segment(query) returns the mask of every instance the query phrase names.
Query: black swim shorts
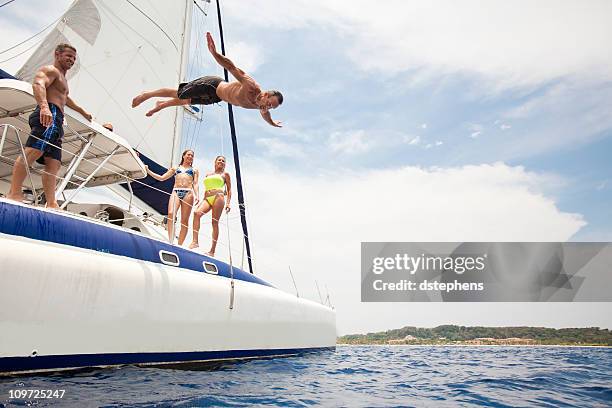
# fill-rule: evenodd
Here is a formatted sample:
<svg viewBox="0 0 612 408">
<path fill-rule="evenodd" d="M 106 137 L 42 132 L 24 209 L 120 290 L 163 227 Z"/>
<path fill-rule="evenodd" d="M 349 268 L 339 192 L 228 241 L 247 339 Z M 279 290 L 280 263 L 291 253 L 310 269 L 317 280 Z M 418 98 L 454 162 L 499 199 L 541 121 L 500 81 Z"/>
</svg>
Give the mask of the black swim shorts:
<svg viewBox="0 0 612 408">
<path fill-rule="evenodd" d="M 179 99 L 191 99 L 191 104 L 195 104 L 208 105 L 221 102 L 221 100 L 217 95 L 216 91 L 218 84 L 224 80 L 222 78 L 215 76 L 205 76 L 186 83 L 181 83 L 178 88 L 177 93 Z"/>
<path fill-rule="evenodd" d="M 31 129 L 31 133 L 26 142 L 26 147 L 30 147 L 42 151 L 43 155 L 36 162 L 43 164 L 46 156 L 56 160 L 61 161 L 62 152 L 61 147 L 62 139 L 64 134 L 63 127 L 63 122 L 64 116 L 62 110 L 55 104 L 49 103 L 49 108 L 51 112 L 53 119 L 51 126 L 47 128 L 40 123 L 40 109 L 39 105 L 29 116 L 29 125 Z"/>
</svg>

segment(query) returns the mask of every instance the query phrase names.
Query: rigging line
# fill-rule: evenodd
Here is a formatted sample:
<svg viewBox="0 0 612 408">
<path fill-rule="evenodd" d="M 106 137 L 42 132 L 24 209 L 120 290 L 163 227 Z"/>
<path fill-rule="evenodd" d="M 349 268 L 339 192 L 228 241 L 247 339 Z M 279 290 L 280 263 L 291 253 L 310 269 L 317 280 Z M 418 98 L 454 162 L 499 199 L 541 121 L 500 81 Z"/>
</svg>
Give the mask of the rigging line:
<svg viewBox="0 0 612 408">
<path fill-rule="evenodd" d="M 197 121 L 193 129 L 193 131 L 191 137 L 189 138 L 190 148 L 194 148 L 197 137 L 196 135 L 199 135 L 202 123 L 201 121 Z"/>
<path fill-rule="evenodd" d="M 183 145 L 183 150 L 187 149 L 190 145 L 189 140 L 189 135 L 193 126 L 193 121 L 189 116 L 188 118 L 188 122 L 184 140 L 182 140 Z"/>
<path fill-rule="evenodd" d="M 145 13 L 139 8 L 135 5 L 129 0 L 125 0 L 131 5 L 150 21 L 158 28 L 162 31 L 162 32 L 174 46 L 178 53 L 179 50 L 178 47 L 174 41 L 172 39 L 161 26 L 160 26 L 152 19 Z"/>
<path fill-rule="evenodd" d="M 183 134 L 182 143 L 184 143 L 186 147 L 191 147 L 191 142 L 190 137 L 193 127 L 192 118 L 188 115 L 189 118 L 188 127 Z M 187 69 L 188 78 L 192 78 L 193 74 L 193 69 L 195 58 L 190 57 Z M 196 17 L 192 22 L 192 28 L 195 24 L 196 28 L 196 31 L 199 31 L 199 21 Z M 195 52 L 194 56 L 198 55 L 197 51 L 199 47 L 199 42 L 197 38 L 191 43 L 195 43 Z M 188 34 L 191 36 L 193 31 Z"/>
<path fill-rule="evenodd" d="M 184 136 L 182 142 L 185 146 L 193 148 L 193 144 L 195 139 L 195 133 L 199 132 L 198 125 L 201 120 L 197 119 L 198 113 L 196 113 L 193 118 L 191 115 L 186 115 L 189 119 L 187 131 L 183 133 Z M 195 71 L 195 67 L 200 65 L 200 57 L 201 40 L 199 40 L 200 36 L 196 36 L 193 42 L 196 45 L 193 49 L 192 57 L 189 64 L 188 71 L 189 78 L 196 77 Z M 196 27 L 195 32 L 203 32 L 203 24 L 201 16 L 196 14 L 194 20 Z M 200 108 L 199 114 L 202 116 L 203 108 Z M 196 122 L 195 126 L 193 123 L 194 119 Z"/>
<path fill-rule="evenodd" d="M 34 43 L 34 44 L 23 51 L 7 59 L 0 61 L 0 63 L 3 63 L 9 61 L 18 57 L 29 51 L 33 48 L 40 44 L 40 43 L 44 41 L 44 38 L 43 38 Z"/>
<path fill-rule="evenodd" d="M 193 57 L 191 61 L 190 69 L 193 76 L 197 76 L 194 73 L 196 67 L 201 67 L 202 42 L 202 36 L 197 34 L 196 34 L 194 44 L 195 42 L 195 47 L 193 51 Z M 204 32 L 205 25 L 201 17 L 196 17 L 197 30 L 194 33 L 200 33 Z"/>
<path fill-rule="evenodd" d="M 123 51 L 120 51 L 116 53 L 112 54 L 112 56 L 108 57 L 104 57 L 104 58 L 88 64 L 87 65 L 89 68 L 99 66 L 97 65 L 104 64 L 108 64 L 110 59 L 117 59 L 117 58 L 133 52 L 138 52 L 140 46 L 133 46 Z"/>
<path fill-rule="evenodd" d="M 61 19 L 63 15 L 62 15 L 58 17 L 58 18 L 51 22 L 51 23 L 35 34 L 26 39 L 19 43 L 11 47 L 4 50 L 0 51 L 0 55 L 7 52 L 27 42 L 32 39 L 41 34 L 45 31 L 50 27 Z"/>
<path fill-rule="evenodd" d="M 91 73 L 86 66 L 81 65 L 81 68 L 101 87 L 115 104 L 120 107 L 121 106 L 119 103 L 108 90 L 96 77 L 96 76 Z M 123 115 L 133 127 L 137 131 L 135 132 L 141 136 L 141 140 L 144 139 L 144 135 L 141 133 L 136 125 L 126 113 L 123 109 L 119 109 Z M 124 72 L 122 75 L 126 74 Z"/>
<path fill-rule="evenodd" d="M 145 133 L 140 139 L 136 145 L 135 149 L 139 149 L 142 143 L 149 149 L 149 157 L 153 160 L 159 163 L 163 163 L 155 153 L 148 142 L 146 137 L 148 134 L 148 132 L 152 130 L 160 117 L 161 117 L 161 114 L 157 114 L 159 115 L 155 115 L 155 117 L 153 121 L 150 126 Z"/>
<path fill-rule="evenodd" d="M 114 92 L 130 70 L 131 67 L 135 60 L 138 55 L 138 50 L 136 50 L 126 67 L 123 73 L 112 88 L 111 89 L 109 93 L 110 96 L 113 92 Z M 107 97 L 100 106 L 96 110 L 96 112 L 101 112 L 105 106 L 111 99 L 110 97 Z"/>
<path fill-rule="evenodd" d="M 190 116 L 191 115 L 183 115 L 183 120 L 187 120 L 187 126 L 184 126 L 182 130 L 182 131 L 181 143 L 183 151 L 184 150 L 190 147 L 189 140 L 189 135 L 191 131 L 193 125 L 192 124 L 192 120 Z"/>
<path fill-rule="evenodd" d="M 196 124 L 191 127 L 190 127 L 189 131 L 187 135 L 186 142 L 188 144 L 188 148 L 193 148 L 193 143 L 195 132 L 196 134 L 198 124 L 196 122 Z"/>
<path fill-rule="evenodd" d="M 188 130 L 190 126 L 191 120 L 188 115 L 183 115 L 182 119 L 183 121 L 182 134 L 185 135 Z M 185 137 L 181 137 L 180 151 L 184 151 L 186 148 L 186 141 Z"/>
<path fill-rule="evenodd" d="M 204 15 L 204 16 L 208 16 L 206 11 L 194 0 L 193 1 L 193 2 L 196 6 Z"/>
<path fill-rule="evenodd" d="M 15 1 L 16 0 L 11 0 L 7 1 L 4 3 L 0 5 L 0 8 L 5 6 Z"/>
<path fill-rule="evenodd" d="M 221 109 L 216 109 L 217 123 L 218 134 L 220 135 L 221 153 L 221 155 L 225 155 L 224 150 L 224 136 L 223 127 L 222 127 L 218 125 L 222 123 L 222 115 L 223 113 Z"/>
<path fill-rule="evenodd" d="M 140 51 L 144 45 L 139 43 L 138 45 L 131 41 L 132 37 L 126 35 L 124 31 L 115 23 L 114 18 L 120 22 L 133 32 L 152 48 L 153 50 L 158 51 L 158 47 L 140 34 L 124 21 L 120 18 L 111 10 L 107 10 L 107 6 L 103 3 L 101 3 L 102 9 L 107 15 L 111 24 L 116 28 L 118 32 L 122 34 L 125 39 L 134 47 Z M 142 59 L 146 64 L 151 72 L 156 78 L 160 83 L 163 87 L 164 82 L 157 73 L 158 69 L 154 68 L 153 66 L 142 53 L 139 53 Z"/>
<path fill-rule="evenodd" d="M 198 22 L 197 17 L 193 18 L 192 16 L 192 30 L 187 34 L 186 32 L 185 35 L 190 35 L 190 45 L 193 45 L 187 51 L 188 55 L 187 56 L 188 58 L 186 70 L 185 69 L 186 76 L 185 80 L 192 77 L 193 68 L 193 64 L 194 62 L 192 56 L 193 47 L 194 41 L 191 41 L 191 37 L 193 36 L 193 27 L 197 26 Z M 196 38 L 195 45 L 196 50 L 198 45 L 198 44 Z"/>
<path fill-rule="evenodd" d="M 167 20 L 168 16 L 165 15 L 165 13 L 160 12 L 155 3 L 156 0 L 144 0 L 148 5 L 155 13 L 155 17 L 156 21 L 159 21 L 165 25 L 163 26 L 169 27 L 170 25 Z"/>
</svg>

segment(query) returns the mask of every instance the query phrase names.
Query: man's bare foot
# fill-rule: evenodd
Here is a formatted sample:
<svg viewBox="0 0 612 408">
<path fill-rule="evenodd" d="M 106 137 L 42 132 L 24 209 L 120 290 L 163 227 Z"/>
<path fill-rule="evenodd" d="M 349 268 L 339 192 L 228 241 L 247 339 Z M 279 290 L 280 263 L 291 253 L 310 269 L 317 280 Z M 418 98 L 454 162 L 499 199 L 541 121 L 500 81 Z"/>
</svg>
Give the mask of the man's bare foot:
<svg viewBox="0 0 612 408">
<path fill-rule="evenodd" d="M 214 257 L 214 252 L 212 251 L 208 251 L 210 252 L 206 252 L 205 255 L 212 257 Z"/>
<path fill-rule="evenodd" d="M 56 203 L 58 202 L 53 202 L 55 203 L 47 203 L 45 206 L 46 208 L 55 209 L 59 210 L 60 208 L 58 204 Z"/>
<path fill-rule="evenodd" d="M 6 197 L 6 198 L 14 201 L 23 202 L 25 199 L 26 198 L 22 195 L 24 194 L 18 195 L 8 194 Z"/>
<path fill-rule="evenodd" d="M 199 247 L 199 244 L 197 242 L 193 242 L 189 245 L 189 249 L 194 249 Z"/>
<path fill-rule="evenodd" d="M 132 108 L 134 108 L 138 106 L 147 99 L 145 94 L 144 92 L 139 95 L 133 98 L 132 103 Z"/>
<path fill-rule="evenodd" d="M 161 106 L 163 103 L 162 101 L 158 101 L 157 103 L 156 101 L 156 107 L 147 112 L 146 115 L 148 117 L 152 116 L 155 113 L 162 109 Z"/>
</svg>

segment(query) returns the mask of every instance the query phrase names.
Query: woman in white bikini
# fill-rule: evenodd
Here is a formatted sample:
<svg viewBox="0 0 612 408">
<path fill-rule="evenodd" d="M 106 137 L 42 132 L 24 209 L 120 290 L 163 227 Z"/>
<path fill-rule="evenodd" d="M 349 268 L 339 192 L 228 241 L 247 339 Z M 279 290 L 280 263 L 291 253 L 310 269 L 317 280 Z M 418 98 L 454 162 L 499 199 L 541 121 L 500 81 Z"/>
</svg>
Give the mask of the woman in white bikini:
<svg viewBox="0 0 612 408">
<path fill-rule="evenodd" d="M 212 209 L 212 241 L 211 248 L 207 255 L 214 256 L 216 248 L 219 232 L 219 220 L 222 214 L 224 207 L 226 212 L 230 212 L 231 188 L 231 181 L 229 173 L 225 172 L 226 160 L 224 156 L 216 156 L 214 164 L 214 172 L 207 174 L 203 181 L 205 188 L 204 198 L 201 203 L 195 210 L 193 225 L 193 240 L 189 248 L 195 248 L 199 246 L 198 239 L 201 216 Z"/>
<path fill-rule="evenodd" d="M 181 226 L 178 240 L 178 244 L 182 245 L 187 235 L 189 218 L 193 206 L 198 204 L 198 178 L 199 172 L 192 167 L 195 153 L 191 150 L 184 150 L 181 162 L 178 166 L 170 168 L 165 174 L 159 175 L 153 172 L 146 167 L 147 173 L 152 177 L 159 181 L 164 181 L 175 175 L 175 182 L 172 194 L 169 200 L 168 209 L 168 222 L 167 226 L 169 241 L 173 242 L 174 224 L 174 215 L 178 213 L 179 207 L 181 216 Z"/>
</svg>

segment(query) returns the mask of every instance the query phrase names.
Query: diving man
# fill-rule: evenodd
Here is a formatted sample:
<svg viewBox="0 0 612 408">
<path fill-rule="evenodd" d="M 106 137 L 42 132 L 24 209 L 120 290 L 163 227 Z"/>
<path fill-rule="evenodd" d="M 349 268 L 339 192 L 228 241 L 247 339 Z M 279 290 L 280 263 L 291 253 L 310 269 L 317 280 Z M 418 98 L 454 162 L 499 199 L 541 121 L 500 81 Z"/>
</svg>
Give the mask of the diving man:
<svg viewBox="0 0 612 408">
<path fill-rule="evenodd" d="M 228 58 L 218 53 L 211 34 L 207 32 L 208 49 L 219 65 L 226 69 L 235 77 L 237 81 L 226 82 L 222 78 L 215 76 L 205 76 L 186 83 L 181 83 L 177 89 L 165 88 L 144 92 L 134 98 L 132 102 L 132 107 L 136 107 L 145 101 L 153 97 L 169 97 L 170 99 L 157 102 L 155 107 L 147 112 L 145 116 L 151 116 L 158 111 L 167 107 L 194 104 L 207 105 L 224 101 L 233 105 L 248 109 L 259 109 L 261 116 L 266 122 L 275 127 L 282 127 L 280 122 L 272 119 L 269 111 L 279 106 L 283 101 L 283 95 L 278 91 L 274 90 L 262 91 L 258 83 L 239 68 Z"/>
</svg>

